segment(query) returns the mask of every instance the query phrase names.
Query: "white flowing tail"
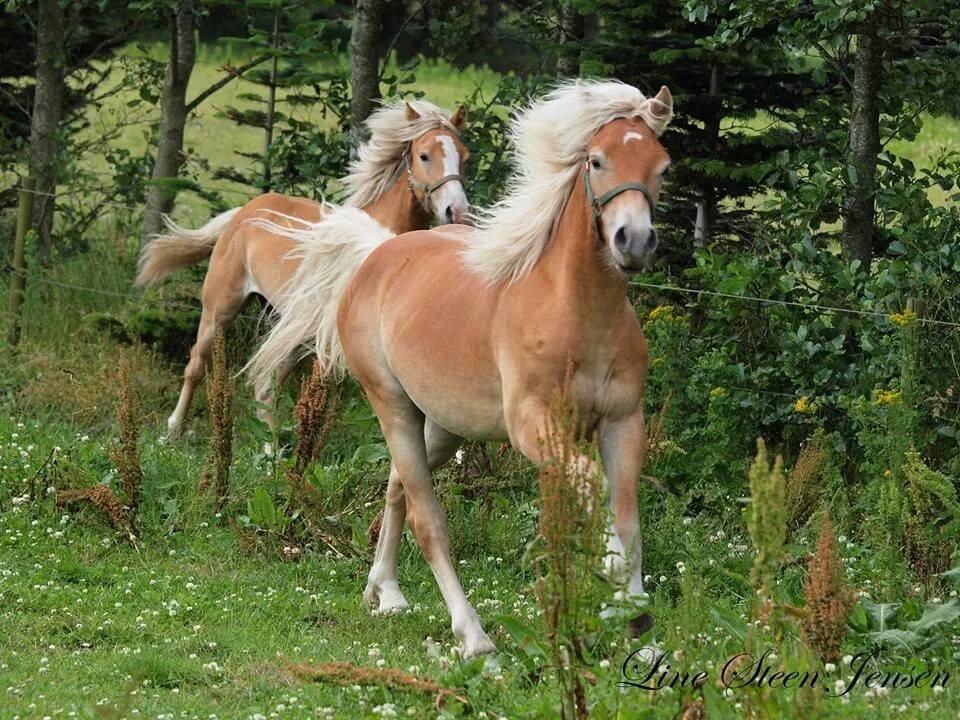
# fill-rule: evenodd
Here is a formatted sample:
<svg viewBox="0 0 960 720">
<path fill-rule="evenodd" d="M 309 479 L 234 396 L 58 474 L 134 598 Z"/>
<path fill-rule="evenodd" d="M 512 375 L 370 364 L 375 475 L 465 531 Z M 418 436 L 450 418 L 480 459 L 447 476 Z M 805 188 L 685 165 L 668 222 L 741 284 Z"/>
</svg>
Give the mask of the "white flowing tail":
<svg viewBox="0 0 960 720">
<path fill-rule="evenodd" d="M 140 286 L 151 284 L 160 280 L 175 271 L 202 261 L 210 255 L 219 238 L 231 220 L 243 208 L 237 207 L 216 216 L 199 229 L 189 229 L 178 226 L 166 215 L 161 216 L 168 233 L 153 236 L 141 252 L 138 264 L 138 273 L 136 284 Z"/>
<path fill-rule="evenodd" d="M 256 387 L 270 387 L 275 372 L 293 357 L 300 358 L 308 355 L 312 344 L 324 375 L 342 372 L 344 368 L 341 344 L 336 325 L 337 308 L 343 293 L 357 268 L 376 247 L 394 234 L 362 210 L 352 207 L 339 207 L 326 205 L 324 218 L 314 223 L 278 213 L 272 213 L 290 225 L 286 226 L 267 219 L 255 218 L 248 221 L 276 234 L 293 240 L 297 246 L 290 256 L 301 260 L 298 268 L 274 304 L 278 319 L 268 335 L 246 366 Z"/>
</svg>

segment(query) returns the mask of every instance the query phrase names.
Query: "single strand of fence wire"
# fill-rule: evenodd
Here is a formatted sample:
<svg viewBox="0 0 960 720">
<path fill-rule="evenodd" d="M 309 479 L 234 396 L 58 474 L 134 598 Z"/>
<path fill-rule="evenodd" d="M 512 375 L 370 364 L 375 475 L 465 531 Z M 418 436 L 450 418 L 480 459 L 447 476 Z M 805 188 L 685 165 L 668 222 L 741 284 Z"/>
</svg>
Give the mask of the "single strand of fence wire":
<svg viewBox="0 0 960 720">
<path fill-rule="evenodd" d="M 703 295 L 795 307 L 807 309 L 889 319 L 889 314 L 884 312 L 863 310 L 859 309 L 783 300 L 700 289 L 633 281 L 627 281 L 632 285 L 640 287 L 692 294 Z M 960 323 L 921 317 L 916 317 L 917 322 L 926 324 L 960 328 Z"/>
<path fill-rule="evenodd" d="M 146 302 L 145 298 L 131 293 L 108 290 L 50 279 L 41 275 L 31 274 L 10 269 L 10 273 L 25 278 L 28 282 L 35 282 L 67 289 L 78 290 L 105 296 L 123 298 L 128 300 Z M 186 304 L 157 298 L 149 301 L 151 304 L 156 303 L 183 310 L 194 310 L 198 308 Z"/>
<path fill-rule="evenodd" d="M 115 207 L 136 212 L 163 214 L 163 211 L 151 209 L 145 207 L 129 205 L 110 200 L 105 200 L 98 203 L 102 205 Z M 36 196 L 55 198 L 53 199 L 72 197 L 75 193 L 70 192 L 60 193 L 53 193 L 37 190 L 30 190 L 23 188 L 18 189 Z M 218 187 L 214 186 L 212 189 L 218 192 L 225 192 L 244 196 L 250 199 L 250 193 L 245 191 Z"/>
</svg>

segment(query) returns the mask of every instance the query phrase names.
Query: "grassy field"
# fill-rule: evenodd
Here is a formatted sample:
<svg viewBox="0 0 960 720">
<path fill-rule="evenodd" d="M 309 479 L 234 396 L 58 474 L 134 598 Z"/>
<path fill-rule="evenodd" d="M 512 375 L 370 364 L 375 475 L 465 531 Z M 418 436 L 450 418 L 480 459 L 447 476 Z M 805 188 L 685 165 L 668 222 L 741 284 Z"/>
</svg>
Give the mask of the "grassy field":
<svg viewBox="0 0 960 720">
<path fill-rule="evenodd" d="M 0 419 L 0 618 L 4 634 L 0 681 L 4 697 L 0 717 L 301 718 L 438 716 L 433 694 L 388 690 L 378 684 L 306 682 L 287 663 L 350 662 L 362 668 L 396 668 L 452 688 L 464 700 L 449 700 L 439 716 L 556 717 L 555 680 L 533 645 L 516 634 L 516 625 L 541 633 L 541 621 L 522 554 L 535 516 L 531 473 L 507 462 L 494 479 L 464 483 L 455 467 L 438 480 L 450 515 L 455 554 L 464 585 L 501 651 L 495 662 L 458 660 L 442 600 L 409 532 L 405 533 L 401 555 L 401 583 L 413 608 L 405 614 L 376 618 L 359 601 L 369 557 L 340 558 L 308 546 L 298 562 L 285 561 L 277 545 L 244 554 L 236 534 L 215 516 L 209 497 L 196 490 L 207 448 L 202 432 L 175 448 L 159 444 L 157 431 L 148 429 L 143 444 L 146 477 L 141 542 L 131 543 L 109 530 L 93 510 L 66 512 L 54 508 L 47 487 L 59 479 L 46 463 L 52 455 L 63 473 L 80 473 L 84 482 L 113 480 L 106 433 L 91 437 L 54 418 L 22 421 L 16 417 Z M 658 623 L 657 638 L 679 667 L 717 672 L 725 659 L 741 652 L 751 593 L 744 580 L 751 560 L 747 543 L 728 518 L 682 516 L 668 506 L 646 521 L 650 601 Z M 945 695 L 926 688 L 876 695 L 859 686 L 846 698 L 739 689 L 722 696 L 720 687 L 709 688 L 710 717 L 736 717 L 751 708 L 763 717 L 956 717 L 960 706 L 950 684 Z M 595 718 L 676 717 L 691 690 L 649 692 L 617 686 L 625 658 L 643 643 L 626 639 L 618 623 L 611 621 L 596 635 L 594 679 L 587 692 Z M 386 465 L 348 458 L 313 476 L 321 490 L 357 507 L 353 520 L 361 530 L 377 511 Z M 282 492 L 252 439 L 240 433 L 229 513 L 243 516 L 247 499 L 260 485 Z M 781 668 L 803 670 L 817 665 L 788 633 L 773 643 Z M 850 542 L 841 551 L 851 579 L 863 581 L 871 572 L 871 558 Z M 851 680 L 851 669 L 842 665 L 825 675 L 828 687 Z M 799 582 L 797 569 L 783 576 L 787 586 Z M 35 479 L 36 499 L 22 498 Z"/>
<path fill-rule="evenodd" d="M 184 358 L 137 347 L 127 352 L 142 410 L 144 489 L 138 542 L 130 542 L 92 509 L 55 509 L 53 487 L 118 483 L 110 451 L 116 428 L 118 343 L 89 321 L 90 316 L 191 300 L 180 282 L 143 298 L 132 293 L 136 230 L 122 210 L 107 210 L 90 251 L 53 269 L 53 284 L 31 284 L 25 308 L 24 338 L 19 355 L 0 355 L 0 718 L 378 718 L 404 717 L 557 718 L 558 685 L 545 650 L 546 631 L 525 546 L 535 536 L 538 507 L 535 471 L 526 463 L 494 446 L 438 473 L 438 489 L 449 516 L 454 557 L 464 585 L 500 653 L 491 661 L 458 659 L 445 606 L 409 529 L 403 536 L 399 577 L 412 610 L 390 617 L 374 617 L 360 599 L 372 555 L 365 532 L 380 508 L 388 467 L 376 422 L 355 388 L 350 388 L 335 431 L 310 478 L 345 528 L 351 550 L 341 557 L 317 542 L 298 544 L 292 555 L 277 533 L 264 531 L 257 546 L 224 520 L 246 518 L 259 488 L 282 507 L 289 493 L 280 468 L 261 453 L 263 430 L 248 420 L 253 408 L 241 386 L 229 503 L 220 517 L 202 483 L 211 440 L 203 390 L 197 396 L 185 439 L 175 446 L 161 442 L 165 417 L 175 399 Z M 724 477 L 724 507 L 693 512 L 675 496 L 645 487 L 642 508 L 647 586 L 657 641 L 677 668 L 710 674 L 704 689 L 645 690 L 619 686 L 625 660 L 652 637 L 628 640 L 622 621 L 598 619 L 599 606 L 588 607 L 591 681 L 585 689 L 593 718 L 675 718 L 694 700 L 704 700 L 708 718 L 958 718 L 960 709 L 955 677 L 945 687 L 871 691 L 860 682 L 844 697 L 833 696 L 855 681 L 850 657 L 875 648 L 886 631 L 882 666 L 943 669 L 955 676 L 960 663 L 956 591 L 947 581 L 907 588 L 907 599 L 881 610 L 881 627 L 873 623 L 874 604 L 846 639 L 843 660 L 826 667 L 811 655 L 790 618 L 749 629 L 756 592 L 749 579 L 753 555 L 738 496 L 746 480 Z M 217 117 L 217 107 L 243 104 L 244 84 L 234 81 L 190 122 L 186 144 L 214 164 L 249 163 L 236 153 L 259 150 L 261 134 Z M 781 671 L 819 670 L 825 690 L 726 688 L 717 680 L 725 661 L 759 640 L 775 652 L 769 663 Z M 479 83 L 490 88 L 496 77 L 483 69 L 456 74 L 443 65 L 424 65 L 416 73 L 428 98 L 451 107 Z M 841 534 L 839 548 L 847 580 L 869 600 L 885 600 L 874 588 L 878 559 L 856 537 Z M 816 538 L 807 529 L 791 538 L 776 590 L 786 606 L 802 605 L 803 562 Z M 922 164 L 941 147 L 956 148 L 960 127 L 955 120 L 933 118 L 916 142 L 895 148 Z M 435 693 L 387 688 L 376 670 L 396 669 L 452 689 L 454 696 L 438 705 Z M 307 679 L 291 664 L 348 662 L 366 671 L 341 683 Z M 255 311 L 229 337 L 232 368 L 238 368 L 258 327 Z M 204 220 L 210 209 L 200 198 L 182 193 L 174 214 L 187 225 Z M 195 89 L 214 81 L 224 53 L 203 52 L 194 75 Z M 119 145 L 138 153 L 146 141 L 143 124 L 124 129 Z M 92 119 L 91 132 L 107 132 L 121 117 L 122 97 L 111 111 Z M 282 400 L 281 425 L 289 438 L 293 389 Z M 242 201 L 250 191 L 218 180 Z M 924 643 L 907 646 L 910 632 Z"/>
</svg>

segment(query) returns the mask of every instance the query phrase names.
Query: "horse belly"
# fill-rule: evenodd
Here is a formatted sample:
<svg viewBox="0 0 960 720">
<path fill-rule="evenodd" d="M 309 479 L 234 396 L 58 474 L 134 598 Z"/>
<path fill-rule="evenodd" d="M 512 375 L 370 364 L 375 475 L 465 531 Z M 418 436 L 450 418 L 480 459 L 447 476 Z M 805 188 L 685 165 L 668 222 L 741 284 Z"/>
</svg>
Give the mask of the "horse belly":
<svg viewBox="0 0 960 720">
<path fill-rule="evenodd" d="M 432 420 L 451 433 L 470 439 L 501 439 L 506 437 L 501 380 L 491 347 L 489 308 L 477 300 L 477 294 L 464 293 L 462 285 L 442 283 L 422 280 L 411 273 L 406 278 L 406 291 L 420 290 L 388 304 L 389 318 L 383 317 L 385 355 L 391 370 L 413 402 Z"/>
<path fill-rule="evenodd" d="M 419 332 L 415 339 L 412 334 L 405 333 L 389 342 L 387 354 L 391 370 L 409 397 L 426 416 L 451 433 L 470 439 L 503 439 L 506 435 L 499 378 L 495 368 L 483 352 L 463 341 L 451 328 L 449 332 L 443 332 L 442 325 L 428 335 Z"/>
<path fill-rule="evenodd" d="M 461 437 L 474 440 L 504 440 L 508 437 L 499 388 L 473 382 L 463 383 L 451 382 L 451 377 L 436 373 L 432 375 L 399 378 L 407 394 L 428 418 L 449 432 Z"/>
</svg>

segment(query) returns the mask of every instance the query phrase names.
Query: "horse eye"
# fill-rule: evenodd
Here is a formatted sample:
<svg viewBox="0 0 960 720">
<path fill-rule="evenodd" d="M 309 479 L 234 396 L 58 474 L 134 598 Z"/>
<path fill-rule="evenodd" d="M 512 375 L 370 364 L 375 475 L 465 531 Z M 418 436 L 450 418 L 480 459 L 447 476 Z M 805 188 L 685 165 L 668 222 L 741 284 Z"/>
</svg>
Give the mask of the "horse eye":
<svg viewBox="0 0 960 720">
<path fill-rule="evenodd" d="M 425 153 L 420 153 L 419 157 L 422 162 L 428 162 L 429 160 L 429 156 Z"/>
<path fill-rule="evenodd" d="M 592 158 L 590 161 L 591 167 L 596 170 L 602 169 L 601 168 L 601 163 L 599 159 L 597 158 Z"/>
</svg>

